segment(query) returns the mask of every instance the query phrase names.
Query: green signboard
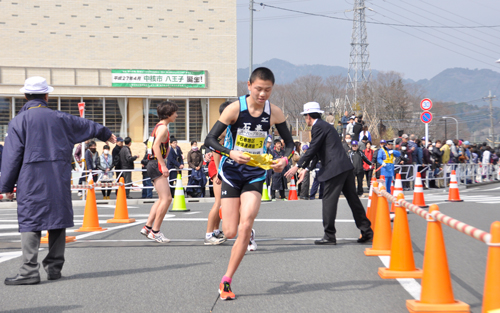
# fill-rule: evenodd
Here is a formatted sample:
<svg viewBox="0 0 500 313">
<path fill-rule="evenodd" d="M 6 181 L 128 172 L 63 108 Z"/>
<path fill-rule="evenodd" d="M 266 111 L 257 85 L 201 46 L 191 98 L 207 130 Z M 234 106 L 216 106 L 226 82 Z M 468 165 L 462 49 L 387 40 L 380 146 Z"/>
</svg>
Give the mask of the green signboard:
<svg viewBox="0 0 500 313">
<path fill-rule="evenodd" d="M 112 71 L 112 87 L 149 87 L 172 88 L 206 88 L 206 71 L 200 71 L 168 70 L 149 70 L 117 69 Z"/>
</svg>

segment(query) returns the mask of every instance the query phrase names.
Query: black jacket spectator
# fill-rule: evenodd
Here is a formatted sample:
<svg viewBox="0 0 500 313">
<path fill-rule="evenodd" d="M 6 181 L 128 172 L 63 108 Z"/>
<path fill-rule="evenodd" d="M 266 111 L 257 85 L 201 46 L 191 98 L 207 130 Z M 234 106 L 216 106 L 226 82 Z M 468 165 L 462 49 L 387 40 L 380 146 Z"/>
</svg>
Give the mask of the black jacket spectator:
<svg viewBox="0 0 500 313">
<path fill-rule="evenodd" d="M 137 156 L 133 156 L 132 157 L 130 148 L 128 146 L 124 145 L 121 149 L 119 154 L 120 158 L 121 165 L 121 169 L 134 169 L 134 162 L 137 158 Z"/>
<path fill-rule="evenodd" d="M 357 174 L 364 173 L 363 162 L 367 163 L 368 165 L 372 165 L 372 163 L 361 150 L 357 149 L 359 150 L 353 151 L 355 150 L 351 150 L 348 152 L 348 156 L 352 163 L 354 167 L 354 171 L 353 169 L 354 174 Z"/>
<path fill-rule="evenodd" d="M 113 148 L 112 153 L 113 161 L 113 165 L 115 169 L 122 169 L 120 157 L 120 152 L 122 148 L 121 146 L 117 145 Z"/>
</svg>

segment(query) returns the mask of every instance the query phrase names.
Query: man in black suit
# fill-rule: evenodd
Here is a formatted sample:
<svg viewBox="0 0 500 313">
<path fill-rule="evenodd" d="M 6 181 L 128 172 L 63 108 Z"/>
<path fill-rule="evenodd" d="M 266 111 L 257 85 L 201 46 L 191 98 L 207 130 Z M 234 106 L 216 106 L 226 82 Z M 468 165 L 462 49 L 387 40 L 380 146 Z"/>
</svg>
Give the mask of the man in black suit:
<svg viewBox="0 0 500 313">
<path fill-rule="evenodd" d="M 304 112 L 301 113 L 305 118 L 307 125 L 312 127 L 311 134 L 312 140 L 306 153 L 302 155 L 296 166 L 292 167 L 285 175 L 289 177 L 293 176 L 301 167 L 307 169 L 299 174 L 299 179 L 297 183 L 301 182 L 307 172 L 315 167 L 316 162 L 320 160 L 323 166 L 317 174 L 318 180 L 325 183 L 323 200 L 322 198 L 324 234 L 323 238 L 315 241 L 315 244 L 325 244 L 336 245 L 336 236 L 335 221 L 336 217 L 338 200 L 341 192 L 343 193 L 347 200 L 352 212 L 357 228 L 360 229 L 362 235 L 358 240 L 359 244 L 372 239 L 373 235 L 370 221 L 367 219 L 365 210 L 357 194 L 355 184 L 352 164 L 349 160 L 345 152 L 340 138 L 334 127 L 321 119 L 322 110 L 321 112 L 319 103 L 315 102 L 304 103 Z M 306 167 L 310 161 L 312 166 Z"/>
</svg>

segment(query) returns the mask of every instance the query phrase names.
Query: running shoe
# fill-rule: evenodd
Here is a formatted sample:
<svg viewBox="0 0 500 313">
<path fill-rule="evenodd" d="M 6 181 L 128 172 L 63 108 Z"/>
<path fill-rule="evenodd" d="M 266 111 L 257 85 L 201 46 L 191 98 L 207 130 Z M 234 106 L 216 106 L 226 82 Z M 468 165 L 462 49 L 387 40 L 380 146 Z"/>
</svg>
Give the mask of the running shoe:
<svg viewBox="0 0 500 313">
<path fill-rule="evenodd" d="M 207 239 L 206 237 L 204 240 L 204 245 L 218 245 L 224 242 L 221 238 L 219 238 L 214 234 L 213 233 L 211 237 Z"/>
<path fill-rule="evenodd" d="M 255 239 L 255 231 L 256 230 L 252 229 L 251 235 L 249 243 L 247 247 L 247 251 L 255 251 L 257 249 L 257 245 Z"/>
<path fill-rule="evenodd" d="M 148 237 L 148 236 L 151 232 L 151 230 L 146 227 L 145 225 L 141 230 L 140 233 L 145 236 Z"/>
<path fill-rule="evenodd" d="M 227 238 L 221 230 L 220 233 L 217 235 L 215 236 L 223 241 L 220 242 L 223 243 L 228 240 L 227 239 Z"/>
<path fill-rule="evenodd" d="M 220 285 L 219 291 L 221 300 L 230 300 L 235 299 L 235 295 L 231 290 L 230 283 L 226 282 L 221 282 Z"/>
<path fill-rule="evenodd" d="M 166 238 L 164 234 L 160 232 L 159 231 L 156 235 L 155 233 L 151 231 L 147 237 L 148 238 L 152 240 L 154 240 L 159 243 L 169 243 L 170 241 L 170 239 Z"/>
</svg>

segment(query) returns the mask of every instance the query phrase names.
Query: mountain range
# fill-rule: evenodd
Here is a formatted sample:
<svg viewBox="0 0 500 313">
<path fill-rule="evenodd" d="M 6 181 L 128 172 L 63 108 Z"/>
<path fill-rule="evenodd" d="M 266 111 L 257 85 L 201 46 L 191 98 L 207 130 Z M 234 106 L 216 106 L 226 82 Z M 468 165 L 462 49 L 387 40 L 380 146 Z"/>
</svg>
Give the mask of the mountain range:
<svg viewBox="0 0 500 313">
<path fill-rule="evenodd" d="M 500 73 L 487 69 L 448 68 L 430 79 L 426 79 L 415 81 L 407 78 L 404 82 L 415 83 L 424 87 L 426 97 L 433 100 L 444 101 L 450 101 L 458 103 L 474 101 L 487 96 L 491 89 L 492 95 L 500 95 Z M 261 66 L 269 67 L 275 75 L 276 81 L 282 83 L 290 83 L 300 76 L 311 75 L 316 75 L 325 78 L 338 75 L 347 76 L 348 69 L 340 66 L 314 65 L 295 65 L 289 62 L 278 59 L 272 59 L 260 64 L 255 64 L 254 68 Z M 237 73 L 238 81 L 244 81 L 248 80 L 249 71 L 248 68 L 239 68 Z M 372 69 L 372 76 L 375 79 L 379 71 Z M 500 101 L 493 101 L 494 106 L 500 107 Z"/>
</svg>

